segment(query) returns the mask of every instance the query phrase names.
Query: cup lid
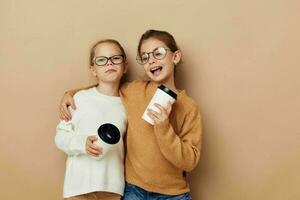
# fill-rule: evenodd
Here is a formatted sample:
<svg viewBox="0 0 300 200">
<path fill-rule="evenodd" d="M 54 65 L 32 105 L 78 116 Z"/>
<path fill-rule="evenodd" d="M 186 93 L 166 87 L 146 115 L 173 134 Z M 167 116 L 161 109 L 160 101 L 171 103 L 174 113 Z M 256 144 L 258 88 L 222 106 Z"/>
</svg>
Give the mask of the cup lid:
<svg viewBox="0 0 300 200">
<path fill-rule="evenodd" d="M 98 134 L 101 139 L 105 142 L 109 144 L 115 144 L 119 142 L 120 138 L 120 132 L 118 128 L 114 125 L 109 123 L 104 123 L 106 124 L 102 124 L 98 129 Z"/>
<path fill-rule="evenodd" d="M 163 85 L 160 85 L 158 88 L 162 90 L 168 94 L 176 100 L 177 98 L 177 94 L 170 89 Z"/>
</svg>

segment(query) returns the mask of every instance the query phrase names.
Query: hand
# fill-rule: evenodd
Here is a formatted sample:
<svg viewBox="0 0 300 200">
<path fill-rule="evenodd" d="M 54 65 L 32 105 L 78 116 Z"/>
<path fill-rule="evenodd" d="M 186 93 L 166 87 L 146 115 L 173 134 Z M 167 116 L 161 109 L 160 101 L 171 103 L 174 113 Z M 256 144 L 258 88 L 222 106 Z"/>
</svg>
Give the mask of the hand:
<svg viewBox="0 0 300 200">
<path fill-rule="evenodd" d="M 72 106 L 71 107 L 74 111 L 76 108 L 73 98 L 70 94 L 67 93 L 66 92 L 61 100 L 59 108 L 59 116 L 61 120 L 63 120 L 67 121 L 71 120 L 72 117 L 71 114 L 68 109 L 68 106 Z"/>
<path fill-rule="evenodd" d="M 171 112 L 172 108 L 172 106 L 170 102 L 169 102 L 167 106 L 167 108 L 162 107 L 160 104 L 154 103 L 154 105 L 158 108 L 160 112 L 157 112 L 151 109 L 148 109 L 148 113 L 147 114 L 150 118 L 154 120 L 154 124 L 158 125 L 165 122 L 165 121 L 169 120 L 169 116 Z"/>
<path fill-rule="evenodd" d="M 93 141 L 94 143 L 97 139 L 97 137 L 95 136 L 89 136 L 86 141 L 86 150 L 87 154 L 92 155 L 90 156 L 94 156 L 96 157 L 102 154 L 102 148 L 97 146 L 98 145 L 93 144 Z"/>
</svg>

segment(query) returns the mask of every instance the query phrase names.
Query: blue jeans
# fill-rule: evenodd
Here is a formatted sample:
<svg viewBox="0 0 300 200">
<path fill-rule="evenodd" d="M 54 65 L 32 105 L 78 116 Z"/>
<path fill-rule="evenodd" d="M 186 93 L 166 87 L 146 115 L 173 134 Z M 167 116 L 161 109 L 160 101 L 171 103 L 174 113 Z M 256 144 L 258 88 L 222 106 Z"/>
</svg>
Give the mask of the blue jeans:
<svg viewBox="0 0 300 200">
<path fill-rule="evenodd" d="M 157 193 L 149 192 L 137 186 L 132 184 L 126 183 L 123 199 L 124 200 L 192 200 L 189 192 L 183 194 L 177 195 L 168 195 Z"/>
</svg>

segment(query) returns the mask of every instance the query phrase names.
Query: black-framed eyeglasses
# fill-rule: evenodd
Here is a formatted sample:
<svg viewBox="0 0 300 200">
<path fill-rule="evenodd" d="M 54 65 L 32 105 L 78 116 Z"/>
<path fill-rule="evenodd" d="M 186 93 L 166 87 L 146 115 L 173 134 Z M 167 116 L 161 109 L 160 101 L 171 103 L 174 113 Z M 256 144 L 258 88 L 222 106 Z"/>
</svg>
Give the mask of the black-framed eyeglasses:
<svg viewBox="0 0 300 200">
<path fill-rule="evenodd" d="M 109 57 L 103 56 L 99 56 L 94 58 L 94 64 L 96 64 L 98 66 L 103 66 L 107 64 L 109 60 L 114 64 L 120 64 L 124 62 L 125 60 L 125 56 L 123 55 L 116 55 Z"/>
<path fill-rule="evenodd" d="M 145 52 L 140 55 L 137 55 L 136 59 L 138 63 L 142 65 L 146 64 L 149 60 L 150 58 L 150 54 L 152 54 L 154 58 L 158 60 L 162 60 L 166 55 L 168 50 L 171 50 L 163 47 L 157 47 L 159 48 L 155 48 L 152 52 Z"/>
</svg>

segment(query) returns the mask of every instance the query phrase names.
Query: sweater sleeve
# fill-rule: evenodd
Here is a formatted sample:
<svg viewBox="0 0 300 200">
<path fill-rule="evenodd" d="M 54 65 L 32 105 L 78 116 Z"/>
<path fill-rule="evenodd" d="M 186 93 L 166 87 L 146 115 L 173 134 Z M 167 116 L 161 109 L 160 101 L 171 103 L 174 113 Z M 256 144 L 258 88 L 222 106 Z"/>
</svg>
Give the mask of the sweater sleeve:
<svg viewBox="0 0 300 200">
<path fill-rule="evenodd" d="M 76 117 L 75 115 L 77 110 L 73 112 L 72 113 L 72 120 L 71 120 L 67 122 L 63 120 L 61 121 L 60 122 L 56 128 L 56 130 L 55 143 L 58 148 L 63 151 L 68 155 L 75 155 L 86 154 L 85 147 L 86 140 L 88 136 L 87 135 L 83 135 L 76 133 L 75 129 L 76 121 Z"/>
<path fill-rule="evenodd" d="M 166 159 L 170 162 L 175 166 L 180 169 L 187 172 L 192 171 L 200 160 L 201 141 L 202 135 L 202 127 L 201 118 L 199 110 L 195 107 L 190 111 L 186 113 L 181 133 L 176 134 L 171 124 L 168 122 L 163 123 L 158 125 L 154 125 L 154 130 L 160 150 Z"/>
</svg>

